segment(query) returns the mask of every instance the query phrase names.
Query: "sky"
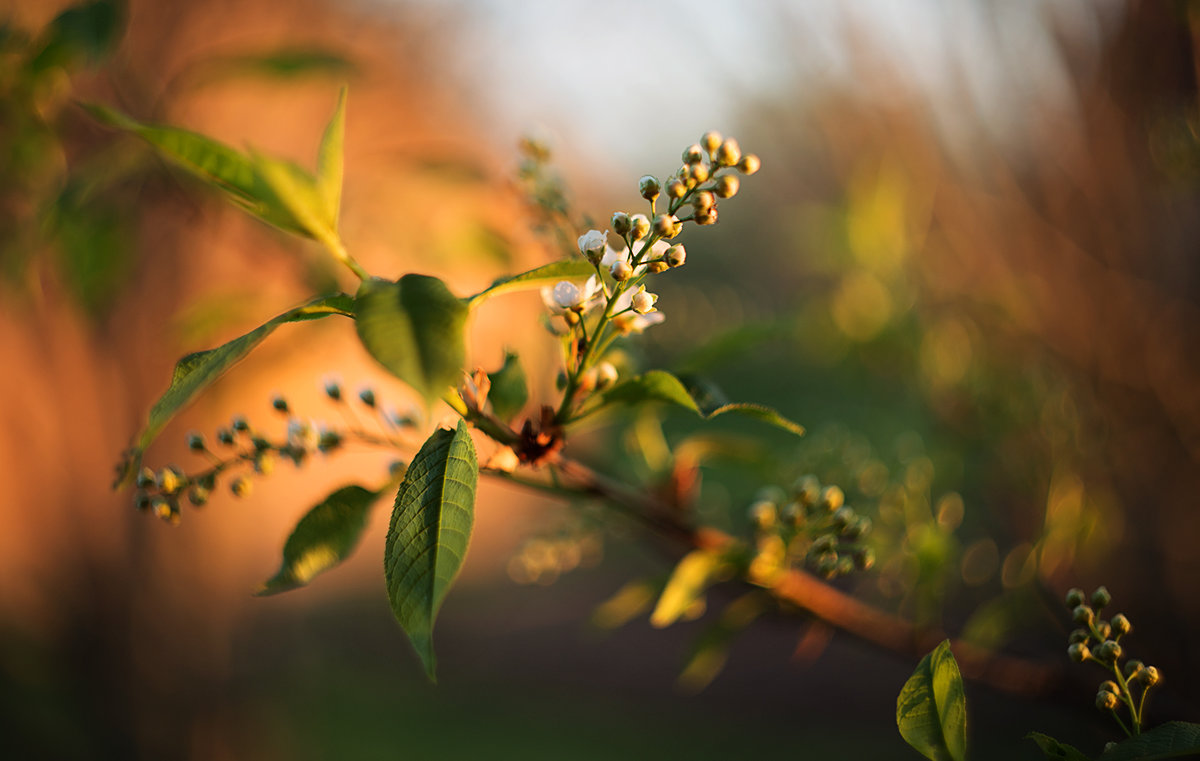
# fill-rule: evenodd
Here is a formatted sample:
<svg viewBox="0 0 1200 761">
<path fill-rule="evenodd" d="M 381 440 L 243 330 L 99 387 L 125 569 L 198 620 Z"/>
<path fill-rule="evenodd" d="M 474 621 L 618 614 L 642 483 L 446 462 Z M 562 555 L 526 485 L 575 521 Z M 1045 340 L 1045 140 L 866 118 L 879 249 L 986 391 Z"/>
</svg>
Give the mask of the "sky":
<svg viewBox="0 0 1200 761">
<path fill-rule="evenodd" d="M 874 83 L 859 81 L 851 52 L 869 51 L 899 83 L 911 84 L 928 96 L 936 121 L 952 140 L 964 131 L 963 114 L 976 115 L 997 136 L 1018 135 L 1024 112 L 1049 105 L 1070 113 L 1072 84 L 1059 53 L 1054 28 L 1087 55 L 1119 21 L 1120 4 L 1114 0 L 1023 0 L 1019 2 L 944 0 L 748 0 L 734 3 L 715 0 L 608 0 L 604 4 L 567 0 L 415 0 L 453 17 L 459 41 L 440 63 L 472 84 L 498 139 L 511 146 L 520 134 L 538 130 L 608 163 L 620 174 L 694 141 L 707 128 L 727 129 L 738 123 L 738 105 L 775 91 L 799 92 L 828 83 L 859 90 Z"/>
</svg>

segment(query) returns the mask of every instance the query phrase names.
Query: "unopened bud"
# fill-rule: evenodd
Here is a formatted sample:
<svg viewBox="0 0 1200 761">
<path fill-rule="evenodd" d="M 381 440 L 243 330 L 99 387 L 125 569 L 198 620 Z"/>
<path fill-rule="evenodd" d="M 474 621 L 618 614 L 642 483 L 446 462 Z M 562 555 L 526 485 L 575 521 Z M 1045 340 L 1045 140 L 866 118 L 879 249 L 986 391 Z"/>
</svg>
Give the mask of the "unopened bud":
<svg viewBox="0 0 1200 761">
<path fill-rule="evenodd" d="M 632 225 L 630 217 L 626 212 L 615 212 L 612 217 L 611 221 L 612 227 L 615 233 L 620 236 L 626 235 L 630 230 Z"/>
<path fill-rule="evenodd" d="M 631 235 L 634 241 L 640 240 L 648 234 L 650 230 L 650 223 L 647 217 L 642 214 L 636 214 L 631 217 Z"/>
<path fill-rule="evenodd" d="M 1090 651 L 1087 645 L 1082 642 L 1077 642 L 1070 645 L 1068 649 L 1068 656 L 1073 662 L 1080 663 L 1086 661 L 1090 656 Z"/>
<path fill-rule="evenodd" d="M 249 426 L 248 422 L 244 416 L 237 416 L 232 419 L 231 425 L 234 431 L 239 432 L 245 432 L 249 430 Z"/>
<path fill-rule="evenodd" d="M 680 223 L 674 215 L 660 214 L 655 217 L 653 228 L 655 233 L 663 238 L 671 238 L 678 234 L 677 229 Z"/>
<path fill-rule="evenodd" d="M 669 266 L 673 268 L 682 266 L 686 260 L 686 251 L 683 245 L 675 245 L 668 248 L 665 254 L 666 261 Z"/>
<path fill-rule="evenodd" d="M 763 500 L 752 503 L 748 509 L 748 517 L 754 526 L 762 531 L 770 528 L 775 525 L 777 518 L 777 509 L 775 504 L 769 501 Z"/>
<path fill-rule="evenodd" d="M 691 201 L 692 207 L 698 211 L 706 210 L 713 207 L 715 203 L 715 197 L 712 191 L 700 191 L 693 196 Z"/>
<path fill-rule="evenodd" d="M 340 385 L 337 381 L 329 380 L 324 383 L 324 392 L 329 399 L 336 402 L 342 400 L 342 394 Z"/>
<path fill-rule="evenodd" d="M 700 226 L 716 224 L 718 217 L 718 209 L 715 205 L 707 209 L 694 211 L 693 220 Z"/>
<path fill-rule="evenodd" d="M 1106 640 L 1096 649 L 1096 654 L 1099 659 L 1105 661 L 1115 661 L 1120 659 L 1123 651 L 1119 643 L 1113 640 Z"/>
<path fill-rule="evenodd" d="M 711 173 L 708 165 L 701 163 L 696 163 L 690 165 L 686 181 L 691 187 L 703 183 L 709 179 Z"/>
<path fill-rule="evenodd" d="M 716 131 L 708 131 L 701 138 L 700 144 L 710 155 L 715 155 L 715 153 L 723 141 L 722 135 Z"/>
<path fill-rule="evenodd" d="M 691 164 L 695 164 L 703 161 L 705 157 L 705 151 L 700 144 L 693 144 L 684 150 L 682 159 L 686 163 Z"/>
<path fill-rule="evenodd" d="M 181 489 L 184 483 L 184 479 L 177 471 L 170 467 L 165 467 L 159 474 L 157 480 L 157 484 L 160 490 L 165 494 L 170 495 L 175 493 Z"/>
<path fill-rule="evenodd" d="M 1112 710 L 1117 707 L 1119 699 L 1116 694 L 1101 689 L 1097 694 L 1096 699 L 1096 705 L 1099 710 Z"/>
<path fill-rule="evenodd" d="M 187 435 L 187 445 L 190 450 L 195 451 L 203 451 L 205 447 L 204 437 L 200 434 L 196 432 L 192 432 Z"/>
<path fill-rule="evenodd" d="M 590 230 L 578 238 L 577 244 L 580 251 L 588 261 L 594 264 L 598 263 L 604 256 L 607 243 L 605 234 L 597 230 Z"/>
<path fill-rule="evenodd" d="M 647 264 L 647 271 L 653 274 L 658 274 L 665 271 L 670 267 L 666 261 L 660 259 L 651 262 Z"/>
<path fill-rule="evenodd" d="M 135 486 L 140 489 L 144 489 L 156 485 L 157 481 L 157 476 L 154 470 L 148 467 L 144 467 L 138 474 L 135 480 Z"/>
<path fill-rule="evenodd" d="M 651 175 L 645 175 L 639 179 L 639 191 L 643 198 L 652 201 L 657 198 L 660 193 L 661 187 L 658 179 Z"/>
<path fill-rule="evenodd" d="M 745 154 L 737 164 L 738 171 L 745 175 L 751 175 L 757 172 L 761 165 L 759 157 L 754 154 Z"/>
<path fill-rule="evenodd" d="M 1073 609 L 1085 603 L 1085 596 L 1083 590 L 1078 588 L 1072 588 L 1067 593 L 1065 599 L 1067 608 Z"/>
<path fill-rule="evenodd" d="M 238 477 L 231 483 L 230 488 L 233 495 L 240 498 L 249 495 L 252 489 L 252 482 L 248 479 L 244 477 Z"/>
<path fill-rule="evenodd" d="M 1094 611 L 1090 606 L 1084 605 L 1079 605 L 1073 611 L 1072 618 L 1075 623 L 1086 626 L 1091 624 L 1094 619 Z"/>
<path fill-rule="evenodd" d="M 1107 680 L 1099 686 L 1099 690 L 1112 693 L 1119 696 L 1121 692 L 1120 688 L 1117 683 L 1111 680 Z"/>
<path fill-rule="evenodd" d="M 714 189 L 715 194 L 721 198 L 729 198 L 735 195 L 739 189 L 740 181 L 736 175 L 723 175 L 717 179 Z"/>
<path fill-rule="evenodd" d="M 376 398 L 372 389 L 368 388 L 362 388 L 358 395 L 361 402 L 368 407 L 373 408 L 376 403 Z"/>
<path fill-rule="evenodd" d="M 1140 673 L 1139 681 L 1147 687 L 1155 686 L 1160 680 L 1160 672 L 1155 666 L 1146 666 Z"/>
<path fill-rule="evenodd" d="M 863 547 L 855 551 L 854 556 L 856 566 L 860 570 L 868 570 L 874 565 L 875 557 L 873 550 L 869 547 Z"/>
<path fill-rule="evenodd" d="M 1092 606 L 1098 610 L 1108 605 L 1111 600 L 1111 596 L 1106 587 L 1100 585 L 1093 593 L 1091 600 Z"/>
<path fill-rule="evenodd" d="M 1119 636 L 1125 635 L 1131 631 L 1132 627 L 1128 618 L 1122 614 L 1116 614 L 1111 620 L 1112 632 Z"/>
<path fill-rule="evenodd" d="M 730 167 L 736 165 L 741 157 L 741 153 L 740 148 L 736 140 L 732 138 L 728 138 L 719 146 L 715 155 L 714 160 L 717 165 Z"/>
<path fill-rule="evenodd" d="M 286 414 L 289 410 L 289 406 L 288 403 L 284 397 L 280 395 L 275 395 L 272 399 L 272 405 L 275 410 Z"/>
<path fill-rule="evenodd" d="M 618 282 L 623 282 L 627 280 L 632 276 L 633 270 L 632 266 L 626 260 L 618 260 L 610 266 L 610 273 L 614 280 Z"/>
<path fill-rule="evenodd" d="M 618 379 L 619 375 L 616 367 L 609 362 L 601 362 L 596 366 L 597 373 L 596 386 L 597 390 L 602 391 L 613 386 Z"/>
<path fill-rule="evenodd" d="M 841 488 L 837 486 L 828 486 L 821 492 L 820 503 L 826 510 L 831 512 L 841 507 L 844 503 L 844 494 Z"/>
<path fill-rule="evenodd" d="M 681 198 L 687 193 L 687 186 L 680 178 L 673 178 L 667 182 L 667 193 L 670 197 L 676 199 Z"/>
<path fill-rule="evenodd" d="M 1069 644 L 1080 643 L 1080 642 L 1085 643 L 1090 639 L 1091 635 L 1088 630 L 1080 628 L 1081 629 L 1076 629 L 1071 632 L 1068 639 Z"/>
</svg>

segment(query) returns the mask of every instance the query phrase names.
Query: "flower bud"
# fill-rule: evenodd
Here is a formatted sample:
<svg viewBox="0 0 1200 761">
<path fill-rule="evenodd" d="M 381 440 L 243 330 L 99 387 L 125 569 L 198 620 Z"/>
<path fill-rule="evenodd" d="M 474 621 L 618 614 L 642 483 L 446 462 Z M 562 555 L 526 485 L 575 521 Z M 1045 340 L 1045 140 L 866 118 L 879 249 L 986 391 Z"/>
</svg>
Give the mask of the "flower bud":
<svg viewBox="0 0 1200 761">
<path fill-rule="evenodd" d="M 1094 612 L 1092 608 L 1086 605 L 1079 605 L 1073 611 L 1072 618 L 1075 623 L 1086 626 L 1091 624 L 1094 619 Z"/>
<path fill-rule="evenodd" d="M 836 545 L 836 541 L 832 535 L 826 534 L 822 534 L 814 539 L 810 549 L 810 553 L 817 555 L 831 551 Z"/>
<path fill-rule="evenodd" d="M 336 402 L 341 401 L 342 397 L 340 384 L 334 380 L 327 380 L 324 385 L 324 392 L 329 399 Z"/>
<path fill-rule="evenodd" d="M 624 236 L 629 233 L 632 225 L 630 217 L 627 213 L 618 211 L 613 214 L 611 221 L 612 227 L 615 233 L 620 236 Z"/>
<path fill-rule="evenodd" d="M 705 157 L 705 151 L 700 144 L 693 144 L 684 150 L 682 160 L 688 164 L 696 164 L 702 162 Z"/>
<path fill-rule="evenodd" d="M 272 405 L 275 410 L 286 414 L 289 410 L 288 403 L 284 397 L 280 395 L 275 395 L 272 399 Z"/>
<path fill-rule="evenodd" d="M 667 182 L 667 195 L 675 199 L 681 198 L 687 193 L 687 186 L 680 178 L 673 178 Z"/>
<path fill-rule="evenodd" d="M 819 498 L 821 487 L 819 481 L 816 476 L 811 474 L 799 477 L 792 487 L 792 492 L 804 506 L 810 506 L 816 503 Z"/>
<path fill-rule="evenodd" d="M 714 161 L 717 165 L 729 167 L 736 165 L 739 161 L 741 157 L 741 152 L 737 141 L 732 138 L 728 138 L 719 146 L 714 157 Z"/>
<path fill-rule="evenodd" d="M 605 234 L 597 230 L 590 230 L 578 238 L 577 244 L 580 251 L 590 263 L 597 264 L 604 257 L 607 241 Z"/>
<path fill-rule="evenodd" d="M 626 261 L 622 259 L 614 262 L 610 268 L 610 273 L 613 279 L 617 282 L 623 282 L 627 280 L 632 276 L 633 270 L 632 266 Z"/>
<path fill-rule="evenodd" d="M 226 446 L 231 446 L 234 442 L 234 435 L 232 431 L 226 428 L 219 428 L 216 434 L 216 437 L 219 443 Z"/>
<path fill-rule="evenodd" d="M 1074 662 L 1081 663 L 1087 660 L 1091 655 L 1088 646 L 1082 642 L 1078 642 L 1070 645 L 1068 649 L 1068 657 Z"/>
<path fill-rule="evenodd" d="M 233 418 L 231 424 L 234 431 L 239 432 L 245 432 L 249 430 L 249 424 L 245 417 L 240 415 Z"/>
<path fill-rule="evenodd" d="M 320 451 L 324 453 L 338 448 L 342 442 L 342 437 L 338 432 L 329 430 L 322 430 L 319 435 L 317 446 Z"/>
<path fill-rule="evenodd" d="M 634 241 L 640 240 L 648 234 L 650 230 L 650 223 L 647 217 L 642 214 L 636 214 L 631 217 L 632 228 L 631 226 L 631 235 Z"/>
<path fill-rule="evenodd" d="M 693 187 L 702 183 L 708 180 L 711 173 L 707 164 L 700 163 L 691 164 L 685 181 L 688 185 Z"/>
<path fill-rule="evenodd" d="M 1115 661 L 1120 659 L 1123 651 L 1119 643 L 1113 640 L 1106 640 L 1099 645 L 1096 651 L 1097 657 L 1103 661 Z"/>
<path fill-rule="evenodd" d="M 230 488 L 233 495 L 240 498 L 250 494 L 252 487 L 252 482 L 248 479 L 244 477 L 238 477 L 231 483 Z"/>
<path fill-rule="evenodd" d="M 653 274 L 658 274 L 666 271 L 669 267 L 668 262 L 661 260 L 656 260 L 647 264 L 647 271 Z"/>
<path fill-rule="evenodd" d="M 1093 593 L 1091 600 L 1093 607 L 1098 610 L 1108 605 L 1111 600 L 1111 596 L 1105 586 L 1099 586 Z"/>
<path fill-rule="evenodd" d="M 203 507 L 207 502 L 210 494 L 209 490 L 198 486 L 193 486 L 188 492 L 188 499 L 191 504 L 196 507 Z"/>
<path fill-rule="evenodd" d="M 683 245 L 674 245 L 667 249 L 665 256 L 667 264 L 673 268 L 682 266 L 686 260 L 686 251 Z"/>
<path fill-rule="evenodd" d="M 653 229 L 656 234 L 663 238 L 669 238 L 673 237 L 677 234 L 676 228 L 679 223 L 678 219 L 674 215 L 660 214 L 655 217 Z"/>
<path fill-rule="evenodd" d="M 135 486 L 140 489 L 145 489 L 157 484 L 157 476 L 153 469 L 144 466 L 135 479 Z"/>
<path fill-rule="evenodd" d="M 754 154 L 745 154 L 737 164 L 738 171 L 747 176 L 751 175 L 757 172 L 761 165 L 759 157 Z"/>
<path fill-rule="evenodd" d="M 872 527 L 872 520 L 868 517 L 862 516 L 854 523 L 848 526 L 844 532 L 847 537 L 851 539 L 858 539 L 867 535 L 870 531 Z"/>
<path fill-rule="evenodd" d="M 700 144 L 709 155 L 714 155 L 717 150 L 723 141 L 722 135 L 716 131 L 708 131 L 700 138 Z"/>
<path fill-rule="evenodd" d="M 175 493 L 181 489 L 184 484 L 184 478 L 174 469 L 170 467 L 166 467 L 158 474 L 157 483 L 160 490 L 165 494 L 170 495 Z"/>
<path fill-rule="evenodd" d="M 376 398 L 372 389 L 368 388 L 362 388 L 358 395 L 361 402 L 368 407 L 374 408 L 376 403 Z"/>
<path fill-rule="evenodd" d="M 190 450 L 195 451 L 205 451 L 205 446 L 204 437 L 200 434 L 196 432 L 190 432 L 187 436 L 187 445 Z"/>
<path fill-rule="evenodd" d="M 1096 705 L 1099 710 L 1113 710 L 1118 706 L 1119 699 L 1116 694 L 1101 689 L 1097 694 L 1096 699 Z"/>
<path fill-rule="evenodd" d="M 721 198 L 729 198 L 735 195 L 739 189 L 740 181 L 736 175 L 723 175 L 717 179 L 714 189 L 715 194 Z"/>
<path fill-rule="evenodd" d="M 868 570 L 874 565 L 875 557 L 873 550 L 869 547 L 863 547 L 856 550 L 854 554 L 855 564 L 859 570 Z"/>
<path fill-rule="evenodd" d="M 1082 629 L 1076 629 L 1071 632 L 1068 639 L 1069 644 L 1073 644 L 1079 642 L 1085 643 L 1090 639 L 1091 635 L 1089 631 L 1081 628 Z"/>
<path fill-rule="evenodd" d="M 1073 609 L 1084 604 L 1085 600 L 1084 592 L 1078 588 L 1072 588 L 1067 593 L 1065 599 L 1067 608 Z"/>
<path fill-rule="evenodd" d="M 700 191 L 693 196 L 691 202 L 694 209 L 698 211 L 706 210 L 713 207 L 715 203 L 715 197 L 712 191 Z"/>
<path fill-rule="evenodd" d="M 718 217 L 718 210 L 715 205 L 703 211 L 697 210 L 693 216 L 693 220 L 699 225 L 709 225 L 716 224 Z"/>
<path fill-rule="evenodd" d="M 843 555 L 839 557 L 837 568 L 837 575 L 842 576 L 848 575 L 854 571 L 857 563 L 853 557 Z"/>
<path fill-rule="evenodd" d="M 615 366 L 609 362 L 605 361 L 598 364 L 596 368 L 597 372 L 597 378 L 596 389 L 602 391 L 613 386 L 617 382 L 619 375 Z"/>
<path fill-rule="evenodd" d="M 748 509 L 748 517 L 754 526 L 760 530 L 765 530 L 773 527 L 776 523 L 778 515 L 776 505 L 769 501 L 763 500 L 759 500 L 750 505 Z"/>
<path fill-rule="evenodd" d="M 1139 672 L 1139 681 L 1147 687 L 1151 687 L 1157 684 L 1160 680 L 1160 674 L 1158 669 L 1153 666 L 1147 666 Z"/>
<path fill-rule="evenodd" d="M 837 486 L 828 486 L 821 492 L 820 505 L 829 512 L 836 510 L 844 504 L 844 494 L 841 488 Z"/>
<path fill-rule="evenodd" d="M 596 389 L 598 381 L 598 371 L 594 366 L 581 374 L 578 378 L 576 388 L 579 393 L 586 394 L 590 393 Z"/>
<path fill-rule="evenodd" d="M 1107 680 L 1099 686 L 1099 691 L 1109 692 L 1118 696 L 1122 693 L 1117 683 L 1111 680 Z"/>
<path fill-rule="evenodd" d="M 1106 621 L 1101 619 L 1096 622 L 1095 626 L 1096 630 L 1099 635 L 1101 640 L 1105 640 L 1109 639 L 1112 633 L 1112 626 Z"/>
<path fill-rule="evenodd" d="M 1119 636 L 1125 635 L 1131 631 L 1132 627 L 1130 622 L 1126 616 L 1122 614 L 1116 614 L 1111 620 L 1112 632 Z"/>
<path fill-rule="evenodd" d="M 652 201 L 656 199 L 660 193 L 661 186 L 657 178 L 651 175 L 645 175 L 639 179 L 639 191 L 644 199 Z"/>
<path fill-rule="evenodd" d="M 843 530 L 854 522 L 856 516 L 852 508 L 844 506 L 837 509 L 832 516 L 832 523 L 838 530 Z"/>
</svg>

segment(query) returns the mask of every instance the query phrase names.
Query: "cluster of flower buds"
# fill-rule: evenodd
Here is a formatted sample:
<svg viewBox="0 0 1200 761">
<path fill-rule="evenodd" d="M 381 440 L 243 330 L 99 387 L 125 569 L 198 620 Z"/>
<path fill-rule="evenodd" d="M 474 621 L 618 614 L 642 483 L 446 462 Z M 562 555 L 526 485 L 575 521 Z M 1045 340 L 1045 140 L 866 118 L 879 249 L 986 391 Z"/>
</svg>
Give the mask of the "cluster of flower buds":
<svg viewBox="0 0 1200 761">
<path fill-rule="evenodd" d="M 1082 589 L 1074 588 L 1067 592 L 1065 602 L 1077 627 L 1070 633 L 1068 641 L 1068 655 L 1073 662 L 1093 662 L 1113 675 L 1113 679 L 1107 680 L 1101 684 L 1096 697 L 1096 705 L 1101 710 L 1111 712 L 1126 731 L 1131 733 L 1116 713 L 1120 705 L 1125 705 L 1134 728 L 1134 735 L 1140 729 L 1147 692 L 1161 680 L 1157 667 L 1145 665 L 1141 660 L 1128 660 L 1122 665 L 1121 661 L 1125 654 L 1121 639 L 1132 631 L 1132 625 L 1126 615 L 1118 613 L 1107 619 L 1101 618 L 1102 610 L 1111 603 L 1111 596 L 1106 588 L 1101 585 L 1088 599 Z"/>
<path fill-rule="evenodd" d="M 183 499 L 195 507 L 205 506 L 222 478 L 228 478 L 230 492 L 237 497 L 247 497 L 252 491 L 254 475 L 270 476 L 278 459 L 287 459 L 300 468 L 313 453 L 327 454 L 341 448 L 347 440 L 370 445 L 400 448 L 405 444 L 394 436 L 402 429 L 416 424 L 414 415 L 402 416 L 391 410 L 380 410 L 373 389 L 363 388 L 357 393 L 357 403 L 372 413 L 378 432 L 366 430 L 358 413 L 346 405 L 341 385 L 334 380 L 324 383 L 325 396 L 336 406 L 343 409 L 347 424 L 342 428 L 328 427 L 297 416 L 286 398 L 277 394 L 270 400 L 273 410 L 287 419 L 284 437 L 274 440 L 241 415 L 233 417 L 229 424 L 216 430 L 213 445 L 199 432 L 187 433 L 187 449 L 206 460 L 202 468 L 190 473 L 174 465 L 157 470 L 146 467 L 135 477 L 135 506 L 173 524 L 179 524 Z"/>
<path fill-rule="evenodd" d="M 822 486 L 816 476 L 806 475 L 798 479 L 789 492 L 773 487 L 762 490 L 748 509 L 748 517 L 756 532 L 758 553 L 751 567 L 751 576 L 761 576 L 767 565 L 777 563 L 780 568 L 800 564 L 826 579 L 832 579 L 874 566 L 874 552 L 864 541 L 871 528 L 871 518 L 859 515 L 845 503 L 844 492 L 837 485 Z"/>
</svg>

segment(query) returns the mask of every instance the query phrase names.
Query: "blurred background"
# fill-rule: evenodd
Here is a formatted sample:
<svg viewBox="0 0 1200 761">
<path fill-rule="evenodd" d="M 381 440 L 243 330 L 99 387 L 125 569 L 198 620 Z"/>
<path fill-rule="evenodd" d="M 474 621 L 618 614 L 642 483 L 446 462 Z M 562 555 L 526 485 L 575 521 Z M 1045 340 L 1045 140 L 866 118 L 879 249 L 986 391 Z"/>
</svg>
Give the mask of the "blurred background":
<svg viewBox="0 0 1200 761">
<path fill-rule="evenodd" d="M 671 563 L 629 528 L 494 483 L 483 486 L 469 561 L 438 622 L 440 685 L 429 686 L 387 607 L 378 563 L 388 512 L 377 508 L 360 551 L 307 589 L 268 599 L 250 595 L 276 569 L 283 540 L 302 512 L 339 484 L 381 482 L 389 455 L 356 450 L 256 479 L 251 497 L 220 496 L 173 528 L 133 509 L 129 492 L 111 492 L 112 469 L 182 354 L 224 342 L 318 292 L 354 286 L 313 245 L 288 238 L 236 211 L 130 139 L 91 122 L 74 101 L 102 101 L 145 121 L 175 124 L 310 164 L 340 84 L 349 83 L 343 238 L 372 273 L 435 273 L 462 294 L 558 255 L 515 183 L 521 134 L 545 137 L 576 212 L 602 221 L 615 209 L 637 210 L 636 177 L 673 172 L 682 149 L 715 127 L 763 158 L 763 167 L 723 209 L 719 226 L 687 232 L 688 264 L 659 281 L 665 323 L 629 349 L 629 361 L 705 376 L 735 399 L 769 403 L 810 430 L 800 443 L 747 426 L 695 426 L 672 416 L 613 422 L 577 450 L 634 480 L 665 477 L 661 442 L 704 453 L 701 516 L 744 535 L 746 507 L 760 488 L 814 472 L 876 521 L 877 570 L 840 585 L 887 610 L 946 628 L 978 644 L 1065 666 L 1065 588 L 1106 584 L 1136 628 L 1126 650 L 1165 672 L 1149 721 L 1197 720 L 1200 510 L 1200 149 L 1196 44 L 1200 6 L 1185 2 L 912 2 L 610 3 L 255 0 L 167 3 L 133 0 L 77 7 L 37 1 L 0 5 L 0 385 L 0 727 L 14 758 L 362 759 L 387 758 L 743 758 L 759 752 L 911 759 L 894 726 L 894 698 L 914 665 L 790 614 L 768 613 L 728 643 L 710 632 L 738 590 L 716 587 L 700 620 L 654 631 L 641 614 L 611 632 L 590 624 L 596 608 L 630 580 L 663 578 Z M 211 432 L 237 414 L 282 432 L 269 398 L 282 392 L 304 416 L 333 417 L 320 386 L 331 375 L 405 410 L 414 400 L 378 372 L 353 341 L 349 322 L 329 320 L 282 328 L 168 428 L 147 462 L 189 464 L 185 432 Z M 1025 733 L 1041 730 L 1095 753 L 1117 733 L 1091 705 L 1100 672 L 1077 667 L 1047 694 L 1015 697 L 968 685 L 975 758 L 1038 758 Z M 533 326 L 542 308 L 533 295 L 497 300 L 472 327 L 471 363 L 496 368 L 506 345 L 521 351 L 537 402 L 552 398 L 554 344 Z"/>
</svg>

